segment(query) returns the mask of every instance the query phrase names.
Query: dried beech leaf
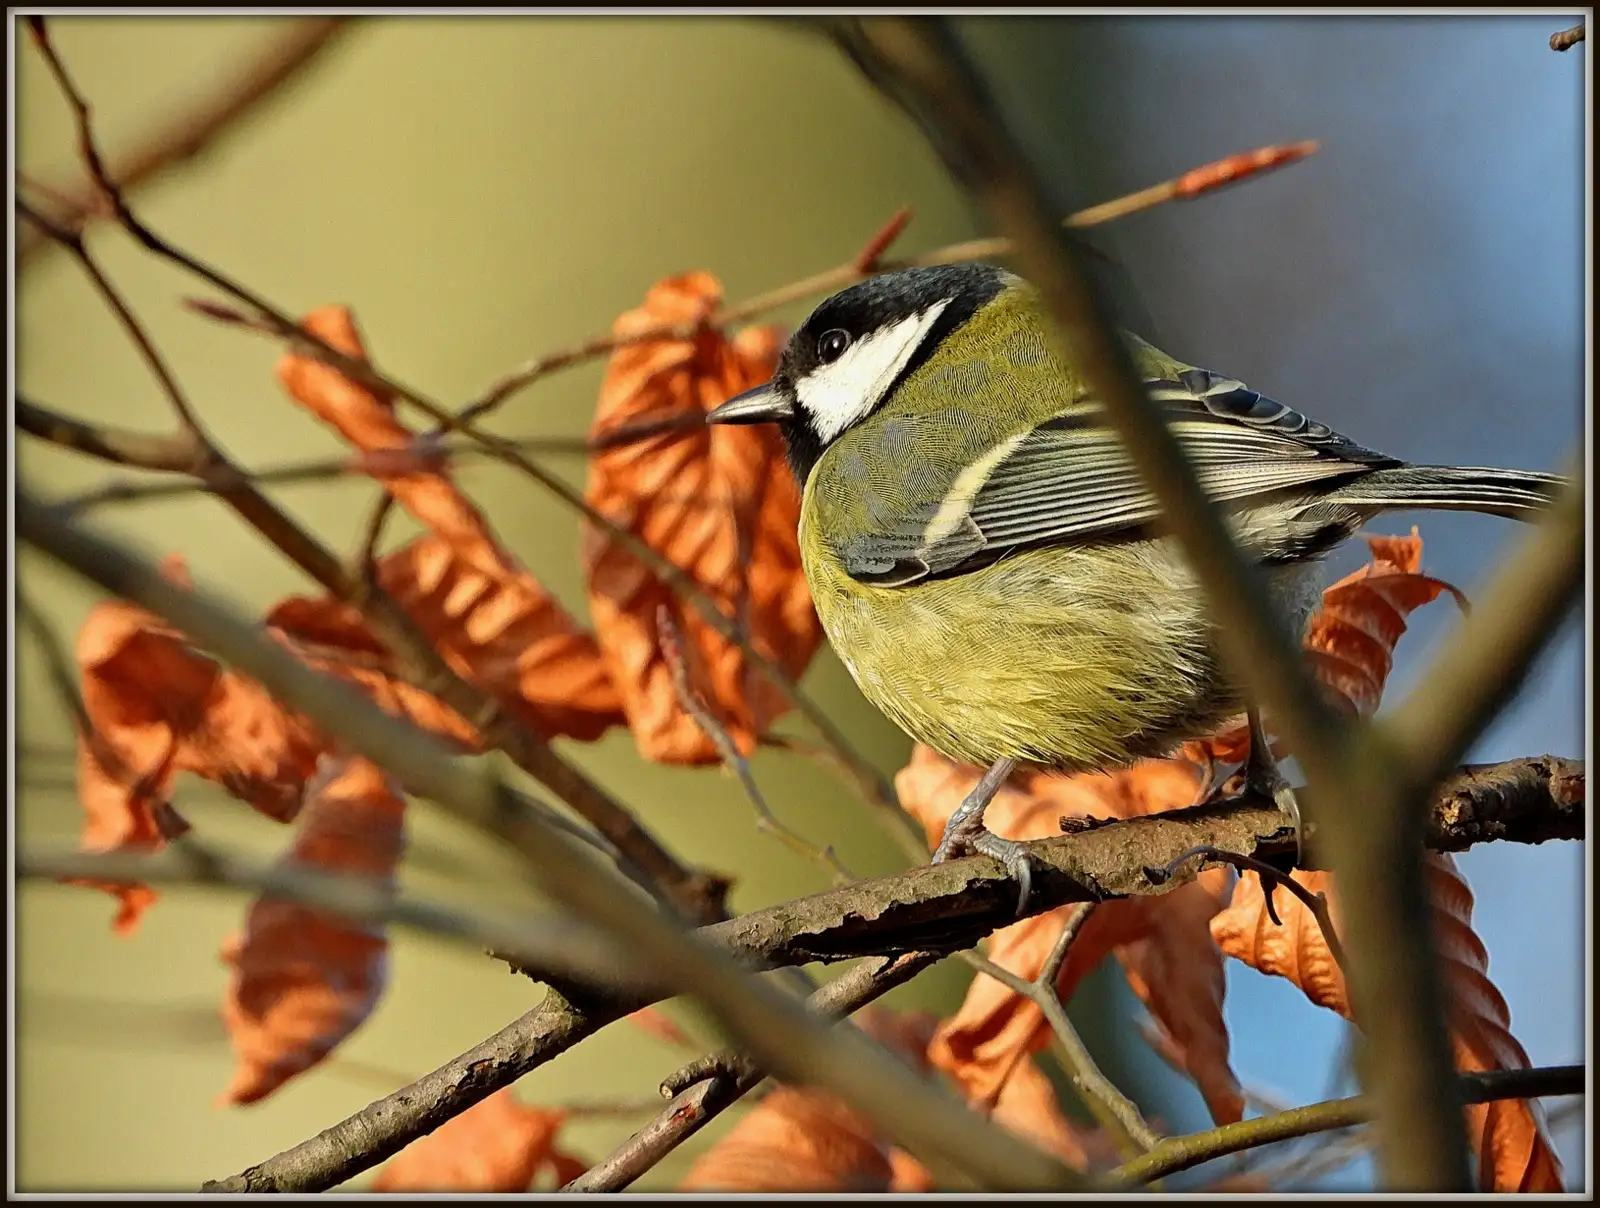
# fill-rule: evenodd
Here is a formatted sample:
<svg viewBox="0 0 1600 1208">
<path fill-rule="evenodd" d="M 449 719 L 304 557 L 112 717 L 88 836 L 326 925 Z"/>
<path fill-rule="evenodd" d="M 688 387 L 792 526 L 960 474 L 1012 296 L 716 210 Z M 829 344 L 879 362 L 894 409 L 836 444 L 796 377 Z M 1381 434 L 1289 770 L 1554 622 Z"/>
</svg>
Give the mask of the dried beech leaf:
<svg viewBox="0 0 1600 1208">
<path fill-rule="evenodd" d="M 889 1152 L 891 1176 L 887 1190 L 894 1193 L 911 1194 L 923 1194 L 938 1190 L 932 1175 L 921 1162 L 907 1151 L 894 1146 Z"/>
<path fill-rule="evenodd" d="M 416 449 L 416 435 L 396 418 L 392 401 L 348 379 L 336 369 L 304 354 L 288 353 L 279 361 L 278 375 L 288 393 L 364 453 L 385 489 L 430 532 L 379 561 L 379 585 L 410 614 L 454 670 L 493 695 L 541 734 L 592 740 L 622 720 L 618 699 L 601 662 L 595 640 L 502 548 L 481 511 L 458 489 L 437 459 L 398 456 Z M 331 305 L 306 316 L 303 327 L 348 355 L 365 359 L 366 352 L 350 311 Z M 387 453 L 395 464 L 387 474 L 378 456 Z"/>
<path fill-rule="evenodd" d="M 590 458 L 585 498 L 593 507 L 675 564 L 744 628 L 754 649 L 796 678 L 808 664 L 822 636 L 801 570 L 797 533 L 800 495 L 772 426 L 709 426 L 701 423 L 615 444 Z M 657 609 L 666 607 L 683 643 L 693 682 L 738 747 L 748 754 L 760 734 L 784 711 L 786 703 L 736 646 L 726 641 L 633 554 L 591 524 L 584 531 L 584 563 L 591 610 L 602 652 L 640 750 L 649 759 L 671 763 L 714 763 L 719 755 L 696 721 L 681 708 L 661 647 Z M 779 341 L 775 329 L 748 329 L 731 341 L 715 328 L 700 326 L 688 338 L 643 340 L 617 347 L 607 367 L 591 435 L 598 441 L 649 418 L 702 415 L 734 394 L 768 379 L 775 364 Z M 667 323 L 702 324 L 720 304 L 721 287 L 713 276 L 698 271 L 658 282 L 642 307 L 620 316 L 613 329 L 622 337 Z"/>
<path fill-rule="evenodd" d="M 546 737 L 565 736 L 591 741 L 621 720 L 616 694 L 599 660 L 592 638 L 578 630 L 534 581 L 522 574 L 495 579 L 462 562 L 438 535 L 425 534 L 378 560 L 378 584 L 409 614 L 453 671 L 491 694 L 529 728 Z M 438 734 L 476 748 L 481 741 L 475 730 L 441 701 L 395 677 L 392 661 L 355 609 L 328 598 L 289 597 L 268 613 L 267 624 L 288 638 L 304 660 L 358 684 L 382 706 Z"/>
<path fill-rule="evenodd" d="M 1428 852 L 1426 864 L 1433 930 L 1438 940 L 1446 1002 L 1458 1069 L 1477 1071 L 1528 1068 L 1528 1057 L 1511 1033 L 1508 1006 L 1487 976 L 1487 952 L 1471 928 L 1472 894 L 1451 855 Z M 1233 903 L 1212 921 L 1213 934 L 1224 951 L 1263 972 L 1288 978 L 1317 1003 L 1353 1018 L 1344 981 L 1312 913 L 1296 898 L 1281 890 L 1274 899 L 1283 927 L 1274 926 L 1266 916 L 1259 879 L 1252 873 L 1240 878 Z M 1484 1190 L 1561 1192 L 1563 1170 L 1550 1141 L 1542 1106 L 1535 1100 L 1508 1100 L 1467 1107 L 1469 1134 L 1479 1159 L 1479 1181 Z M 1338 900 L 1329 874 L 1300 871 L 1294 877 L 1313 891 L 1327 892 L 1334 925 L 1339 926 Z"/>
<path fill-rule="evenodd" d="M 297 1074 L 319 1062 L 366 1019 L 382 994 L 387 969 L 387 943 L 384 931 L 323 910 L 265 895 L 251 906 L 243 933 L 226 941 L 222 956 L 234 968 L 221 1011 L 239 1061 L 222 1101 L 242 1105 L 260 1100 Z M 384 774 L 366 759 L 328 759 L 310 785 L 294 842 L 278 866 L 286 870 L 303 869 L 371 878 L 390 883 L 403 847 L 404 803 Z"/>
<path fill-rule="evenodd" d="M 1433 931 L 1437 939 L 1457 1067 L 1467 1071 L 1487 1071 L 1529 1068 L 1529 1057 L 1511 1033 L 1509 1007 L 1487 975 L 1488 954 L 1471 925 L 1474 898 L 1452 855 L 1429 852 L 1426 865 Z M 1479 1182 L 1482 1189 L 1500 1192 L 1558 1193 L 1564 1190 L 1562 1167 L 1550 1138 L 1544 1110 L 1538 1100 L 1505 1100 L 1466 1108 L 1471 1138 L 1479 1159 Z"/>
<path fill-rule="evenodd" d="M 1222 1125 L 1242 1120 L 1245 1103 L 1239 1081 L 1230 1064 L 1230 1039 L 1222 1011 L 1226 987 L 1222 955 L 1211 935 L 1210 924 L 1221 903 L 1216 886 L 1225 883 L 1226 869 L 1210 869 L 1193 883 L 1183 885 L 1149 904 L 1154 916 L 1144 936 L 1116 949 L 1132 989 L 1143 1002 L 1157 1026 L 1170 1040 L 1173 1053 L 1198 1087 L 1216 1124 Z"/>
<path fill-rule="evenodd" d="M 915 1158 L 878 1138 L 869 1123 L 834 1097 L 812 1089 L 781 1086 L 764 1098 L 734 1129 L 697 1160 L 679 1189 L 710 1191 L 804 1191 L 927 1190 L 933 1179 Z M 929 1012 L 897 1012 L 874 1004 L 856 1013 L 849 1020 L 920 1071 L 929 1068 L 925 1050 L 938 1020 Z"/>
<path fill-rule="evenodd" d="M 1330 691 L 1332 700 L 1358 715 L 1369 716 L 1377 710 L 1392 664 L 1394 647 L 1406 631 L 1408 614 L 1448 593 L 1465 612 L 1467 598 L 1454 586 L 1420 573 L 1423 544 L 1415 526 L 1408 537 L 1367 536 L 1372 561 L 1324 590 L 1322 605 L 1309 622 L 1304 644 L 1312 672 Z M 1239 763 L 1248 756 L 1248 732 L 1242 720 L 1214 738 L 1185 744 L 1183 753 L 1195 762 Z"/>
<path fill-rule="evenodd" d="M 678 1189 L 682 1191 L 775 1191 L 856 1192 L 888 1190 L 895 1174 L 887 1146 L 876 1139 L 868 1122 L 835 1098 L 817 1091 L 781 1086 L 774 1089 L 721 1139 L 695 1162 Z"/>
<path fill-rule="evenodd" d="M 314 771 L 320 747 L 307 722 L 278 705 L 258 684 L 224 669 L 188 645 L 179 633 L 149 612 L 115 600 L 93 608 L 78 635 L 75 656 L 81 673 L 80 690 L 91 729 L 78 737 L 78 787 L 86 816 L 81 845 L 89 851 L 155 851 L 188 828 L 168 802 L 176 773 L 186 772 L 208 779 L 270 817 L 287 822 L 299 811 L 304 780 Z M 120 901 L 116 930 L 128 934 L 156 895 L 145 886 L 104 884 Z"/>
<path fill-rule="evenodd" d="M 378 1192 L 448 1192 L 521 1193 L 529 1191 L 543 1166 L 552 1168 L 556 1187 L 580 1174 L 585 1164 L 553 1147 L 566 1114 L 559 1109 L 534 1108 L 520 1104 L 505 1087 L 406 1147 L 381 1169 L 372 1186 Z"/>
<path fill-rule="evenodd" d="M 1270 975 L 1285 977 L 1303 990 L 1311 1001 L 1349 1018 L 1351 1014 L 1344 979 L 1316 919 L 1309 909 L 1287 890 L 1276 890 L 1273 903 L 1282 926 L 1273 925 L 1267 913 L 1260 876 L 1250 871 L 1239 878 L 1230 904 L 1213 918 L 1209 927 L 1222 952 Z M 1313 893 L 1327 893 L 1336 926 L 1339 917 L 1330 874 L 1321 871 L 1295 870 L 1292 878 Z"/>
<path fill-rule="evenodd" d="M 1216 869 L 1162 896 L 1111 901 L 1098 906 L 1075 939 L 1056 985 L 1064 1001 L 1109 952 L 1117 950 L 1132 986 L 1181 1055 L 1220 1124 L 1241 1118 L 1243 1095 L 1228 1060 L 1229 1040 L 1221 1011 L 1225 985 L 1221 956 L 1206 927 L 1227 885 L 1227 871 Z M 1000 790 L 984 816 L 989 829 L 1009 838 L 1028 839 L 1057 834 L 1061 816 L 1106 818 L 1139 816 L 1189 805 L 1199 784 L 1195 766 L 1184 760 L 1152 761 L 1106 773 L 1060 777 L 1022 769 Z M 1021 1053 L 1035 1051 L 1049 1042 L 1049 1027 L 1037 1005 L 990 978 L 977 976 L 958 1012 L 943 1023 L 929 1050 L 935 1064 L 950 1073 L 972 1099 L 992 1102 Z M 979 771 L 955 764 L 920 744 L 895 782 L 900 799 L 936 843 L 950 814 L 976 783 Z M 1009 925 L 991 937 L 990 959 L 1020 977 L 1037 978 L 1071 910 L 1065 907 Z"/>
</svg>

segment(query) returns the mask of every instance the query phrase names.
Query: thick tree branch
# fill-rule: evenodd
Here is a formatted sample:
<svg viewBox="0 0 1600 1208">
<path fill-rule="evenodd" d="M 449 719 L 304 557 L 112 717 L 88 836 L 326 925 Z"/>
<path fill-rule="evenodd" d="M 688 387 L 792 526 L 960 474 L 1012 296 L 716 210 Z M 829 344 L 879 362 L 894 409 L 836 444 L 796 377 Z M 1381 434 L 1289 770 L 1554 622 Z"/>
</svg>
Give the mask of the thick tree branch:
<svg viewBox="0 0 1600 1208">
<path fill-rule="evenodd" d="M 701 936 L 753 966 L 845 960 L 871 953 L 892 954 L 961 950 L 1015 920 L 1015 883 L 998 863 L 979 855 L 826 891 L 702 929 Z M 645 1002 L 573 1004 L 553 993 L 536 1009 L 446 1065 L 287 1152 L 211 1187 L 216 1190 L 326 1190 L 375 1164 L 496 1090 L 511 1084 Z M 1295 845 L 1274 802 L 1258 798 L 1103 824 L 1030 844 L 1036 876 L 1029 912 L 1039 913 L 1069 902 L 1168 892 L 1177 880 L 1157 882 L 1144 869 L 1159 870 L 1178 855 L 1202 842 L 1276 860 L 1293 855 Z M 1465 768 L 1440 788 L 1428 840 L 1436 850 L 1458 851 L 1492 839 L 1532 842 L 1585 837 L 1585 776 L 1581 762 L 1545 757 Z M 720 1101 L 720 1088 L 686 1102 L 693 1113 Z M 1307 834 L 1307 855 L 1314 864 L 1315 831 Z"/>
</svg>

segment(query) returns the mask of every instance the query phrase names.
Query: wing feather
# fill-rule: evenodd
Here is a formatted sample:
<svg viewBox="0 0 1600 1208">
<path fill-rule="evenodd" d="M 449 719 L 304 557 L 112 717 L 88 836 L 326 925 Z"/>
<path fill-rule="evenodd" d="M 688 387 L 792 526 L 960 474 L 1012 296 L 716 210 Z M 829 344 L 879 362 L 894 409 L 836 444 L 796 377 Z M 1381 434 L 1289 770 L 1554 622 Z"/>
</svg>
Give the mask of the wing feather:
<svg viewBox="0 0 1600 1208">
<path fill-rule="evenodd" d="M 934 506 L 914 511 L 894 530 L 856 539 L 845 552 L 847 568 L 859 578 L 882 585 L 898 585 L 985 565 L 1016 549 L 1114 537 L 1156 521 L 1161 511 L 1098 405 L 1088 404 L 1046 421 L 1020 440 L 981 475 L 964 475 L 951 495 Z M 1186 369 L 1175 377 L 1147 380 L 1146 389 L 1164 411 L 1206 494 L 1219 501 L 1238 501 L 1401 463 L 1358 445 L 1325 426 L 1232 380 L 1198 369 Z"/>
</svg>

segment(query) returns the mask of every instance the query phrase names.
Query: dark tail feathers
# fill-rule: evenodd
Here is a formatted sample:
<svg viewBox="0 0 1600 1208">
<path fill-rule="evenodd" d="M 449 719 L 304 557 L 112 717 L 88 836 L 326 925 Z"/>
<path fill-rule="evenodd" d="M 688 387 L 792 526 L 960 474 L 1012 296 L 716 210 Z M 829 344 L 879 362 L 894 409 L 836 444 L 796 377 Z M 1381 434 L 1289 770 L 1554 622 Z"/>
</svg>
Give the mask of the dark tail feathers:
<svg viewBox="0 0 1600 1208">
<path fill-rule="evenodd" d="M 1381 469 L 1337 486 L 1330 493 L 1331 500 L 1374 511 L 1417 509 L 1473 511 L 1527 521 L 1550 505 L 1555 495 L 1568 481 L 1563 476 L 1533 471 L 1521 471 L 1482 467 L 1414 466 Z"/>
</svg>

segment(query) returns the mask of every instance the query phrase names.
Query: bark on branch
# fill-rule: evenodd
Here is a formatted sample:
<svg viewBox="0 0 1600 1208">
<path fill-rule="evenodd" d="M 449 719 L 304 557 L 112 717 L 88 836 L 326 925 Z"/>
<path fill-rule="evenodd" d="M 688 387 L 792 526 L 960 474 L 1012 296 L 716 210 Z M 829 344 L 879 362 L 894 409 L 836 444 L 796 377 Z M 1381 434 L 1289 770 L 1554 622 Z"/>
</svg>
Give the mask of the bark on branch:
<svg viewBox="0 0 1600 1208">
<path fill-rule="evenodd" d="M 996 860 L 975 856 L 840 887 L 700 929 L 700 935 L 746 964 L 775 966 L 967 947 L 1015 919 L 1016 887 Z M 372 1167 L 487 1096 L 512 1083 L 647 1001 L 575 1002 L 552 990 L 538 1007 L 449 1063 L 318 1135 L 234 1176 L 205 1184 L 208 1191 L 311 1191 L 328 1189 Z M 1292 856 L 1294 844 L 1273 801 L 1243 800 L 1109 823 L 1029 844 L 1035 870 L 1030 915 L 1072 902 L 1167 892 L 1200 871 L 1192 861 L 1178 877 L 1161 884 L 1159 870 L 1192 847 L 1206 844 L 1268 860 Z M 1580 761 L 1546 756 L 1461 768 L 1436 794 L 1427 840 L 1434 850 L 1457 851 L 1491 839 L 1527 842 L 1585 838 L 1585 767 Z M 1306 864 L 1316 862 L 1316 832 L 1307 832 Z"/>
</svg>

